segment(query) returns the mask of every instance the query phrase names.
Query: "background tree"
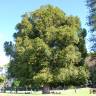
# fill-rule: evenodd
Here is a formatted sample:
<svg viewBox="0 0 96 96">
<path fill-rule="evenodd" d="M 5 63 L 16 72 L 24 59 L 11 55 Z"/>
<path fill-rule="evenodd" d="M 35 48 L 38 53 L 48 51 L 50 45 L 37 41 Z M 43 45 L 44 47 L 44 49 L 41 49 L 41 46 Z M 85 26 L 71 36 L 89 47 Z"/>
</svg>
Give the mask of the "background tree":
<svg viewBox="0 0 96 96">
<path fill-rule="evenodd" d="M 87 5 L 89 9 L 89 14 L 88 19 L 89 23 L 87 24 L 90 26 L 91 32 L 90 30 L 91 36 L 90 40 L 92 43 L 91 51 L 92 53 L 91 52 L 88 58 L 89 63 L 87 63 L 89 66 L 90 72 L 90 78 L 93 84 L 95 84 L 96 80 L 95 81 L 96 75 L 95 76 L 96 70 L 96 62 L 95 64 L 96 58 L 96 0 L 87 0 Z M 89 65 L 89 64 L 90 64 L 91 65 Z"/>
<path fill-rule="evenodd" d="M 11 42 L 6 41 L 4 44 L 4 49 L 6 53 L 7 56 L 10 56 L 10 60 L 12 56 L 13 58 L 15 54 L 15 45 L 10 41 Z"/>
<path fill-rule="evenodd" d="M 95 4 L 96 6 L 96 1 L 94 0 L 87 0 L 87 5 L 89 8 L 89 13 L 90 13 L 88 17 L 88 22 L 89 20 L 88 24 L 90 27 L 92 33 L 90 34 L 92 35 L 90 40 L 91 40 L 93 44 L 92 45 L 91 50 L 95 52 L 96 52 L 96 13 L 95 15 L 96 11 L 96 7 Z"/>
<path fill-rule="evenodd" d="M 22 21 L 16 25 L 17 32 L 14 33 L 15 43 L 15 55 L 11 61 L 10 60 L 9 69 L 10 76 L 15 78 L 20 81 L 20 85 L 25 86 L 29 86 L 33 84 L 34 82 L 34 86 L 40 87 L 43 86 L 43 93 L 49 93 L 49 86 L 51 85 L 55 85 L 59 86 L 59 85 L 61 81 L 63 85 L 65 82 L 63 82 L 67 75 L 70 76 L 72 74 L 74 82 L 75 83 L 75 81 L 80 83 L 80 84 L 85 83 L 87 79 L 83 79 L 83 77 L 88 79 L 88 75 L 85 70 L 84 64 L 82 64 L 82 68 L 81 68 L 79 63 L 81 62 L 82 58 L 86 58 L 81 55 L 87 53 L 83 51 L 85 50 L 84 40 L 85 36 L 86 31 L 81 28 L 79 18 L 77 17 L 71 16 L 67 16 L 63 11 L 56 7 L 50 6 L 52 5 L 46 5 L 48 6 L 43 6 L 39 9 L 33 12 L 28 13 L 24 15 Z M 66 73 L 69 71 L 73 71 L 68 69 L 72 68 L 70 66 L 73 68 L 76 68 L 76 74 L 83 73 L 85 74 L 79 75 L 82 81 L 82 83 L 79 80 L 79 76 L 76 80 L 77 77 L 75 75 L 70 72 Z M 66 79 L 66 82 L 71 82 L 69 79 Z M 64 74 L 65 70 L 62 69 L 64 69 L 68 70 L 65 72 Z M 80 34 L 82 37 L 79 38 Z M 64 75 L 63 78 L 60 76 Z M 73 84 L 75 85 L 79 83 Z M 58 77 L 59 79 L 56 78 Z"/>
</svg>

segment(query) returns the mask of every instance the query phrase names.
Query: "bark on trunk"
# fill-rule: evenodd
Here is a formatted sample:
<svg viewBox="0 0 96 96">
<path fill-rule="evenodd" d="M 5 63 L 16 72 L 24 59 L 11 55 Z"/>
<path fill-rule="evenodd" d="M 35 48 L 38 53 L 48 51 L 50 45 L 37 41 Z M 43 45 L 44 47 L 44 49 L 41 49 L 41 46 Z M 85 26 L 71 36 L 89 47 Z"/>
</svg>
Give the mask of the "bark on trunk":
<svg viewBox="0 0 96 96">
<path fill-rule="evenodd" d="M 44 85 L 42 91 L 43 94 L 50 94 L 50 89 L 48 85 Z"/>
</svg>

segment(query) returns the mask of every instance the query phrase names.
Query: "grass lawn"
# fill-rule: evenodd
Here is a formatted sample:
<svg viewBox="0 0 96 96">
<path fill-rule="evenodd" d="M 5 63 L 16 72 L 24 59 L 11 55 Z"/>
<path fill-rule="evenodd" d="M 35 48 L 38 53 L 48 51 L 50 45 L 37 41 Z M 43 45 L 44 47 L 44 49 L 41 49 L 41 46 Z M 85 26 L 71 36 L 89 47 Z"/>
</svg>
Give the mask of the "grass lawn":
<svg viewBox="0 0 96 96">
<path fill-rule="evenodd" d="M 76 89 L 76 92 L 75 89 L 63 90 L 55 91 L 57 92 L 61 92 L 61 94 L 50 94 L 44 95 L 46 94 L 41 94 L 41 92 L 40 91 L 36 92 L 34 92 L 31 94 L 16 94 L 4 93 L 0 93 L 0 96 L 96 96 L 96 94 L 90 94 L 90 89 L 88 88 L 83 88 L 79 89 Z"/>
</svg>

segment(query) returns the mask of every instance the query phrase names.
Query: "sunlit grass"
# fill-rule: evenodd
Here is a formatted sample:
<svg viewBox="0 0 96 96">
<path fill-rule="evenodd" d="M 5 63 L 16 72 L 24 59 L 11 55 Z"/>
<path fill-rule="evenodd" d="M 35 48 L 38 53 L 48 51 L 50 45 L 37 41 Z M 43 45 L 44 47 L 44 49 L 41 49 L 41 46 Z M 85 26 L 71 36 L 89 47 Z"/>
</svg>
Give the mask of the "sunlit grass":
<svg viewBox="0 0 96 96">
<path fill-rule="evenodd" d="M 4 93 L 0 93 L 0 96 L 96 96 L 96 94 L 92 95 L 94 94 L 90 94 L 90 88 L 82 88 L 78 89 L 74 90 L 76 89 L 62 90 L 57 91 L 59 90 L 55 90 L 53 91 L 58 93 L 61 92 L 61 94 L 48 94 L 44 95 L 46 94 L 41 94 L 41 91 L 35 92 L 34 92 L 31 94 L 16 94 Z"/>
</svg>

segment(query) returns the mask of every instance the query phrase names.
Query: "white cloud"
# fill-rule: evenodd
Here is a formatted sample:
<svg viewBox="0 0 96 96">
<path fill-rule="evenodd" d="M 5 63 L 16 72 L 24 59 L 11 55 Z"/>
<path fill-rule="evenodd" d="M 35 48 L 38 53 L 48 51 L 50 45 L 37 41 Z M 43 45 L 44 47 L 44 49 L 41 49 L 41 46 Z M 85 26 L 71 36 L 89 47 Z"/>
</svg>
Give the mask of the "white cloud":
<svg viewBox="0 0 96 96">
<path fill-rule="evenodd" d="M 5 56 L 4 52 L 0 52 L 0 66 L 4 65 L 8 63 L 9 63 L 9 58 L 6 56 Z"/>
<path fill-rule="evenodd" d="M 8 63 L 9 61 L 9 59 L 6 55 L 5 57 L 5 53 L 4 50 L 3 45 L 5 41 L 4 42 L 5 38 L 4 40 L 4 36 L 3 32 L 0 32 L 0 66 L 1 66 Z"/>
</svg>

